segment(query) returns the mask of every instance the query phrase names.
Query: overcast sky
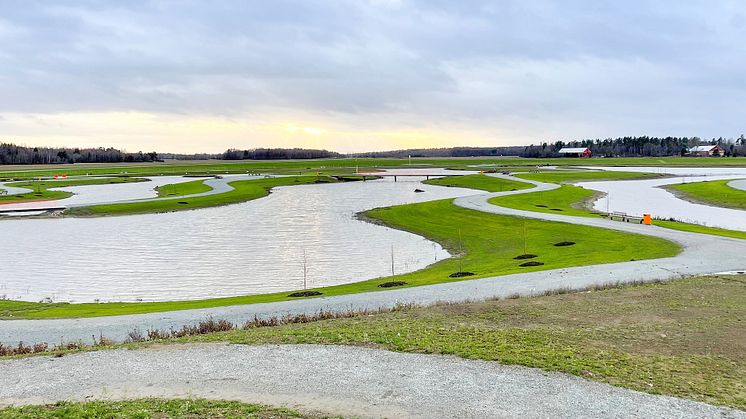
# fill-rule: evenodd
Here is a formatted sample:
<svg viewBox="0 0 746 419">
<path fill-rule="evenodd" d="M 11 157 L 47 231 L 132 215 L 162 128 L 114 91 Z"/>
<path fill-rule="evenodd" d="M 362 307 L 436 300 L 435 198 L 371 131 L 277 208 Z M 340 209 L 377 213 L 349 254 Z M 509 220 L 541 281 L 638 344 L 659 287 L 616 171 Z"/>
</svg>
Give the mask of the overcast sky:
<svg viewBox="0 0 746 419">
<path fill-rule="evenodd" d="M 743 0 L 571 1 L 403 1 L 391 0 L 329 1 L 66 1 L 0 0 L 0 140 L 33 145 L 114 146 L 132 151 L 219 152 L 229 147 L 291 146 L 328 148 L 344 152 L 416 147 L 510 145 L 546 141 L 631 135 L 735 137 L 746 131 L 746 4 Z"/>
</svg>

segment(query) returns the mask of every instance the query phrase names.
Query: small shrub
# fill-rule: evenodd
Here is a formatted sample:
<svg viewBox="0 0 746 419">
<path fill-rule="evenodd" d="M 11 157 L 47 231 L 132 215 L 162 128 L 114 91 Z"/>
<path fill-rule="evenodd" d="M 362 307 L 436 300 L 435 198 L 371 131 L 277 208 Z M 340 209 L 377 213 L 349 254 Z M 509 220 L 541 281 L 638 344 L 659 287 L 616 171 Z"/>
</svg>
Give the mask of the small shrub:
<svg viewBox="0 0 746 419">
<path fill-rule="evenodd" d="M 288 297 L 294 297 L 292 298 L 299 297 L 305 297 L 322 295 L 322 293 L 318 291 L 302 291 L 300 292 L 296 292 L 288 295 Z"/>
<path fill-rule="evenodd" d="M 389 281 L 391 282 L 386 282 L 378 285 L 378 287 L 382 288 L 386 288 L 402 286 L 407 284 L 406 282 L 402 281 Z"/>
<path fill-rule="evenodd" d="M 515 257 L 512 259 L 519 260 L 530 259 L 538 257 L 537 255 L 533 254 L 523 254 Z"/>
<path fill-rule="evenodd" d="M 472 272 L 464 271 L 459 271 L 461 272 L 456 272 L 449 275 L 449 277 L 454 278 L 464 277 L 476 275 Z"/>
<path fill-rule="evenodd" d="M 519 265 L 521 267 L 527 267 L 540 266 L 545 264 L 542 262 L 535 261 L 531 261 L 529 262 L 525 262 Z"/>
<path fill-rule="evenodd" d="M 555 242 L 554 246 L 559 247 L 571 246 L 576 244 L 575 242 L 569 241 L 564 241 L 556 243 Z"/>
</svg>

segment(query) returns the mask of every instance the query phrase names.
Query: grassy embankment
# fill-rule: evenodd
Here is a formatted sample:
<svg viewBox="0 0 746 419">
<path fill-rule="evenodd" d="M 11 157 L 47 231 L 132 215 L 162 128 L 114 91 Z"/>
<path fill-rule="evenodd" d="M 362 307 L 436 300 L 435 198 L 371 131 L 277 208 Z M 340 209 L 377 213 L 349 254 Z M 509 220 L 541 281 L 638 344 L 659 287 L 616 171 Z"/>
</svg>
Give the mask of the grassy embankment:
<svg viewBox="0 0 746 419">
<path fill-rule="evenodd" d="M 11 195 L 4 195 L 0 196 L 0 204 L 6 203 L 32 201 L 55 200 L 71 197 L 72 193 L 63 191 L 55 191 L 50 189 L 55 188 L 79 186 L 98 185 L 126 183 L 133 182 L 142 182 L 147 181 L 146 179 L 131 177 L 113 177 L 111 178 L 89 179 L 45 180 L 47 181 L 31 181 L 11 182 L 7 186 L 21 187 L 33 190 L 27 193 Z"/>
<path fill-rule="evenodd" d="M 406 274 L 342 285 L 314 289 L 326 296 L 383 290 L 378 285 L 390 281 L 404 281 L 408 287 L 483 277 L 558 268 L 673 256 L 679 252 L 679 246 L 665 240 L 589 227 L 496 215 L 457 207 L 449 200 L 430 202 L 375 209 L 364 213 L 367 217 L 395 228 L 409 231 L 424 236 L 441 244 L 452 253 L 461 256 L 440 261 L 422 270 Z M 0 300 L 0 318 L 42 318 L 87 317 L 154 312 L 289 300 L 289 292 L 192 301 L 88 304 L 68 304 L 60 303 L 46 304 Z M 523 261 L 513 258 L 526 252 L 539 255 L 535 260 L 545 265 L 524 267 L 519 266 Z M 449 275 L 459 271 L 470 271 L 476 275 L 463 278 L 450 278 Z M 574 246 L 557 247 L 553 244 L 562 241 L 576 241 Z"/>
<path fill-rule="evenodd" d="M 70 208 L 64 212 L 64 216 L 90 216 L 123 215 L 177 211 L 219 206 L 252 200 L 268 195 L 271 189 L 275 187 L 317 183 L 328 183 L 335 182 L 334 178 L 323 176 L 302 176 L 298 177 L 285 177 L 234 181 L 229 183 L 234 189 L 228 192 L 218 194 L 187 198 L 178 198 L 155 201 L 149 201 L 113 204 L 105 204 L 82 207 Z M 171 185 L 159 189 L 159 193 L 171 194 L 169 193 L 187 194 L 203 192 L 211 188 L 203 183 L 203 179 L 183 184 Z"/>
<path fill-rule="evenodd" d="M 719 180 L 715 181 L 707 181 L 668 185 L 665 188 L 681 198 L 692 202 L 715 206 L 738 209 L 742 210 L 746 209 L 746 191 L 733 188 L 727 185 L 731 180 Z"/>
<path fill-rule="evenodd" d="M 11 407 L 0 409 L 0 419 L 6 419 L 83 418 L 242 418 L 297 418 L 318 417 L 304 415 L 292 410 L 275 408 L 259 405 L 228 401 L 220 401 L 200 399 L 179 399 L 173 400 L 149 398 L 123 401 L 102 400 L 82 402 L 59 402 L 54 404 L 18 407 Z"/>
<path fill-rule="evenodd" d="M 156 188 L 157 196 L 161 198 L 184 196 L 189 195 L 207 192 L 212 190 L 212 187 L 204 183 L 205 179 L 196 180 L 182 183 L 164 185 Z"/>
<path fill-rule="evenodd" d="M 482 174 L 473 174 L 475 175 L 454 176 L 431 179 L 422 183 L 450 187 L 457 187 L 481 190 L 492 192 L 499 192 L 531 188 L 534 186 L 528 183 L 493 177 Z"/>
<path fill-rule="evenodd" d="M 351 158 L 307 160 L 261 161 L 170 161 L 164 163 L 98 164 L 9 166 L 5 169 L 0 165 L 0 179 L 7 178 L 25 179 L 40 176 L 49 176 L 59 172 L 62 167 L 68 175 L 103 174 L 155 175 L 171 175 L 203 173 L 210 174 L 255 172 L 268 173 L 313 174 L 320 171 L 322 175 L 354 173 L 356 166 L 363 172 L 378 167 L 397 167 L 416 168 L 441 167 L 464 168 L 473 165 L 487 165 L 483 169 L 498 169 L 505 167 L 554 165 L 561 166 L 648 166 L 671 167 L 715 167 L 719 166 L 746 167 L 746 158 L 730 158 L 708 159 L 672 157 L 656 158 L 605 158 L 583 159 L 562 158 L 554 159 L 538 159 L 495 157 L 480 157 L 476 158 L 414 158 L 410 167 L 408 159 L 382 158 L 378 159 L 366 158 L 355 159 Z"/>
</svg>

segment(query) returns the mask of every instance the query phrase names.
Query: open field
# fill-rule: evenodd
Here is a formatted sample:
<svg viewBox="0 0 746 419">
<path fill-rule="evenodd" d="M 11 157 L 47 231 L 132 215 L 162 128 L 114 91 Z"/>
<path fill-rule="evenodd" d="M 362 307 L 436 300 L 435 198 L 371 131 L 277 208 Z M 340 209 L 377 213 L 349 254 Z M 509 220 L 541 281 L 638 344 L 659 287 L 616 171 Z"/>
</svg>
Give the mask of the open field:
<svg viewBox="0 0 746 419">
<path fill-rule="evenodd" d="M 717 180 L 713 181 L 696 182 L 668 185 L 665 188 L 682 199 L 697 203 L 708 205 L 739 209 L 746 209 L 746 191 L 733 188 L 726 185 L 732 180 Z"/>
<path fill-rule="evenodd" d="M 0 166 L 0 178 L 28 178 L 38 176 L 48 176 L 62 172 L 69 175 L 84 174 L 175 175 L 201 173 L 212 174 L 258 172 L 264 173 L 313 174 L 320 171 L 324 174 L 353 174 L 357 166 L 362 171 L 371 170 L 377 167 L 409 167 L 409 159 L 398 159 L 344 158 L 342 159 L 296 160 L 268 161 L 264 160 L 240 161 L 172 161 L 157 163 L 58 165 Z M 655 158 L 602 158 L 582 159 L 572 158 L 538 159 L 501 157 L 477 157 L 473 158 L 412 158 L 412 167 L 437 167 L 462 168 L 475 165 L 487 165 L 484 169 L 497 169 L 504 167 L 557 165 L 562 166 L 639 166 L 684 167 L 746 167 L 746 157 L 713 159 L 673 157 Z"/>
<path fill-rule="evenodd" d="M 165 185 L 156 188 L 157 196 L 161 198 L 174 197 L 196 194 L 207 192 L 213 189 L 204 183 L 204 179 L 201 179 L 188 182 Z"/>
<path fill-rule="evenodd" d="M 16 407 L 11 407 L 0 409 L 0 419 L 39 418 L 186 418 L 295 418 L 318 417 L 302 415 L 298 412 L 286 409 L 278 409 L 265 406 L 228 401 L 219 401 L 200 399 L 183 399 L 169 400 L 152 398 L 121 401 L 99 400 L 83 402 L 63 402 L 47 405 Z"/>
<path fill-rule="evenodd" d="M 588 181 L 605 181 L 646 179 L 664 177 L 665 175 L 651 173 L 629 172 L 599 171 L 601 170 L 591 171 L 575 171 L 563 170 L 561 171 L 543 171 L 532 173 L 517 173 L 515 176 L 519 178 L 541 182 L 556 183 L 568 183 Z"/>
<path fill-rule="evenodd" d="M 432 179 L 422 182 L 427 184 L 451 187 L 459 187 L 486 191 L 491 192 L 498 192 L 531 188 L 533 185 L 523 182 L 488 176 L 481 174 L 473 174 L 475 175 L 456 176 L 452 176 Z"/>
<path fill-rule="evenodd" d="M 109 178 L 89 179 L 78 179 L 46 181 L 33 181 L 11 182 L 8 186 L 31 188 L 34 191 L 22 194 L 0 196 L 0 203 L 8 203 L 24 201 L 51 200 L 63 199 L 71 196 L 71 192 L 59 191 L 53 191 L 49 189 L 56 188 L 78 186 L 97 185 L 114 184 L 146 181 L 146 179 L 131 177 L 113 177 Z"/>
<path fill-rule="evenodd" d="M 366 212 L 367 217 L 395 228 L 406 230 L 440 243 L 453 254 L 461 256 L 440 261 L 423 270 L 396 276 L 342 285 L 314 289 L 326 296 L 383 290 L 378 285 L 391 281 L 405 281 L 407 286 L 416 286 L 514 273 L 616 262 L 674 256 L 681 249 L 673 243 L 661 239 L 569 224 L 496 215 L 457 207 L 448 200 L 376 209 Z M 62 303 L 47 304 L 0 300 L 0 319 L 88 317 L 168 311 L 288 300 L 290 292 L 203 300 L 147 303 L 66 304 Z M 523 260 L 513 259 L 526 252 L 538 255 L 537 261 L 544 265 L 520 267 Z M 448 276 L 460 271 L 470 271 L 475 275 L 453 278 Z M 573 241 L 576 245 L 561 247 L 553 246 L 560 241 Z"/>
<path fill-rule="evenodd" d="M 296 177 L 286 177 L 235 181 L 228 184 L 235 189 L 224 193 L 182 199 L 178 198 L 164 200 L 109 204 L 70 208 L 64 212 L 64 216 L 95 216 L 124 215 L 197 209 L 237 203 L 259 198 L 268 195 L 273 187 L 297 185 L 315 183 L 323 183 L 336 182 L 334 178 L 323 176 L 300 176 Z M 176 192 L 199 193 L 195 190 L 204 191 L 205 187 L 209 190 L 209 186 L 203 184 L 203 179 L 183 184 L 170 185 L 165 189 L 169 194 Z"/>
</svg>

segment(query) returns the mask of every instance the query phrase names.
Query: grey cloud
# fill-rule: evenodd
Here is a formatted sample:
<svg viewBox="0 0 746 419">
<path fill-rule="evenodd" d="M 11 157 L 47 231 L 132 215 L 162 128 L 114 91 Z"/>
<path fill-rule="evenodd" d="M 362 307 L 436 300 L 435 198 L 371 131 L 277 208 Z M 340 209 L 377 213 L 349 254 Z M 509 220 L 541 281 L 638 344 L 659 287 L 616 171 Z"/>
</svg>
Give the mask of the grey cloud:
<svg viewBox="0 0 746 419">
<path fill-rule="evenodd" d="M 137 110 L 152 112 L 203 113 L 231 116 L 268 107 L 339 113 L 398 113 L 457 120 L 486 120 L 497 125 L 509 120 L 552 121 L 560 117 L 587 119 L 582 126 L 624 124 L 612 117 L 625 115 L 641 128 L 668 130 L 702 102 L 718 103 L 719 113 L 697 129 L 735 129 L 745 112 L 727 107 L 746 92 L 743 70 L 746 66 L 746 25 L 737 1 L 686 2 L 670 1 L 591 2 L 585 1 L 405 1 L 399 2 L 327 1 L 118 1 L 6 1 L 0 2 L 0 111 L 41 112 Z M 555 67 L 562 76 L 552 75 Z"/>
</svg>

